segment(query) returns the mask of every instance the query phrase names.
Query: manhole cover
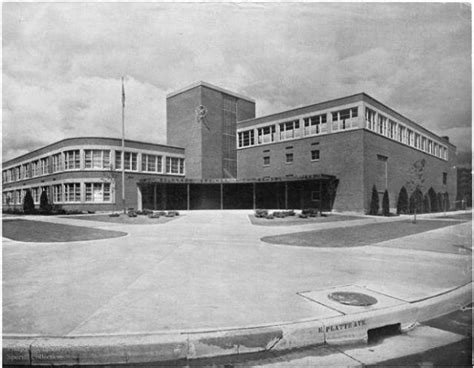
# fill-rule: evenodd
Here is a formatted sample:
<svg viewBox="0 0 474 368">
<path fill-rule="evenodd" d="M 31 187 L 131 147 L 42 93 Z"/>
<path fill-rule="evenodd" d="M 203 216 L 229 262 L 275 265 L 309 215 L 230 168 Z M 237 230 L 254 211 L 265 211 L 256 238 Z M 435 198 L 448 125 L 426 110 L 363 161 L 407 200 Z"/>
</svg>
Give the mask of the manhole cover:
<svg viewBox="0 0 474 368">
<path fill-rule="evenodd" d="M 371 296 L 365 294 L 354 292 L 336 292 L 328 294 L 328 298 L 332 300 L 345 305 L 356 306 L 368 306 L 373 305 L 377 303 L 377 299 Z"/>
</svg>

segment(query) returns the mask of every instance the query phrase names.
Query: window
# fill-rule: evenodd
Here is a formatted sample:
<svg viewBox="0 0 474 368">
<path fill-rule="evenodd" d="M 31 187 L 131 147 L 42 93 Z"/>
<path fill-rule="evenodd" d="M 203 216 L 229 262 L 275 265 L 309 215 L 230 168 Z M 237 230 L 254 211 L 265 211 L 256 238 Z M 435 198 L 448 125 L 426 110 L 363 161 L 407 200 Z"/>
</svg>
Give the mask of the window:
<svg viewBox="0 0 474 368">
<path fill-rule="evenodd" d="M 447 183 L 447 173 L 445 172 L 443 172 L 443 176 L 442 181 L 443 179 L 443 185 L 446 185 Z"/>
<path fill-rule="evenodd" d="M 396 137 L 396 133 L 397 123 L 391 120 L 389 120 L 389 126 L 388 137 L 392 139 L 395 139 Z"/>
<path fill-rule="evenodd" d="M 319 202 L 321 199 L 321 193 L 318 189 L 317 191 L 312 191 L 311 194 L 311 201 L 315 202 Z"/>
<path fill-rule="evenodd" d="M 428 153 L 433 154 L 433 142 L 432 140 L 428 140 Z"/>
<path fill-rule="evenodd" d="M 39 203 L 40 199 L 40 188 L 38 187 L 36 187 L 31 189 L 31 193 L 33 198 L 34 203 Z"/>
<path fill-rule="evenodd" d="M 59 153 L 52 156 L 52 172 L 58 172 L 62 171 L 62 155 L 63 154 Z"/>
<path fill-rule="evenodd" d="M 249 146 L 254 145 L 254 130 L 249 130 L 247 131 L 239 132 L 238 135 L 238 146 L 241 147 L 245 147 Z"/>
<path fill-rule="evenodd" d="M 85 202 L 110 202 L 111 198 L 110 183 L 85 183 Z"/>
<path fill-rule="evenodd" d="M 398 137 L 398 141 L 402 143 L 406 143 L 406 127 L 403 126 L 399 126 Z"/>
<path fill-rule="evenodd" d="M 257 130 L 257 140 L 258 144 L 274 142 L 275 140 L 275 133 L 276 129 L 275 128 L 275 125 L 259 128 Z"/>
<path fill-rule="evenodd" d="M 110 150 L 85 150 L 85 160 L 84 167 L 87 169 L 110 169 Z"/>
<path fill-rule="evenodd" d="M 300 135 L 299 124 L 299 120 L 295 120 L 293 121 L 282 123 L 280 123 L 280 140 L 290 139 L 294 138 L 298 138 Z"/>
<path fill-rule="evenodd" d="M 346 109 L 340 111 L 332 112 L 332 120 L 333 122 L 332 127 L 333 131 L 348 129 L 354 127 L 352 119 L 358 116 L 358 107 Z"/>
<path fill-rule="evenodd" d="M 434 155 L 437 157 L 439 157 L 439 145 L 436 143 L 434 143 Z"/>
<path fill-rule="evenodd" d="M 147 172 L 162 172 L 162 156 L 143 154 L 142 155 L 142 171 Z"/>
<path fill-rule="evenodd" d="M 407 129 L 407 141 L 406 143 L 413 147 L 414 145 L 414 133 L 411 129 Z"/>
<path fill-rule="evenodd" d="M 125 170 L 133 171 L 137 171 L 138 170 L 137 161 L 137 153 L 135 152 L 127 152 L 126 150 L 124 160 L 125 164 L 124 166 Z M 122 169 L 121 161 L 122 151 L 115 151 L 115 167 L 118 171 L 118 169 Z"/>
<path fill-rule="evenodd" d="M 420 149 L 421 147 L 421 136 L 417 133 L 415 133 L 414 144 L 415 148 L 416 148 Z"/>
<path fill-rule="evenodd" d="M 368 108 L 365 108 L 365 112 L 366 128 L 370 130 L 375 130 L 375 119 L 376 115 L 375 111 L 372 110 Z"/>
<path fill-rule="evenodd" d="M 270 156 L 264 156 L 263 159 L 263 165 L 265 166 L 269 166 L 270 164 Z"/>
<path fill-rule="evenodd" d="M 80 169 L 80 150 L 72 150 L 70 151 L 65 151 L 64 154 L 64 169 L 67 170 Z"/>
<path fill-rule="evenodd" d="M 427 150 L 427 139 L 426 137 L 422 137 L 421 142 L 421 149 L 426 152 Z"/>
<path fill-rule="evenodd" d="M 378 113 L 376 132 L 382 135 L 386 135 L 387 129 L 387 118 L 384 116 Z"/>
<path fill-rule="evenodd" d="M 311 160 L 314 161 L 319 160 L 320 158 L 320 150 L 311 150 Z"/>
<path fill-rule="evenodd" d="M 64 201 L 67 202 L 80 202 L 81 200 L 81 188 L 80 183 L 65 183 L 64 186 Z"/>
<path fill-rule="evenodd" d="M 293 153 L 286 153 L 286 163 L 293 163 Z"/>
<path fill-rule="evenodd" d="M 53 185 L 53 202 L 62 202 L 63 200 L 62 185 L 60 184 L 56 185 Z"/>
<path fill-rule="evenodd" d="M 304 119 L 304 134 L 305 136 L 318 134 L 327 132 L 327 118 L 326 114 L 321 114 L 323 115 L 319 115 L 310 117 Z"/>
<path fill-rule="evenodd" d="M 20 166 L 20 179 L 25 179 L 30 177 L 30 164 L 28 163 Z"/>
<path fill-rule="evenodd" d="M 166 157 L 166 173 L 175 174 L 184 174 L 184 160 L 183 158 L 171 157 Z"/>
</svg>

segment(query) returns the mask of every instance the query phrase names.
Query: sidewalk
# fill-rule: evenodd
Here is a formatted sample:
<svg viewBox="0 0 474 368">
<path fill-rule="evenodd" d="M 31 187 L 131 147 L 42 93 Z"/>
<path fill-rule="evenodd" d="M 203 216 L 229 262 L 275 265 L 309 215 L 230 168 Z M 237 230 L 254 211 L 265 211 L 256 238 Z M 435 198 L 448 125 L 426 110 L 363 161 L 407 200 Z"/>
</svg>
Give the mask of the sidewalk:
<svg viewBox="0 0 474 368">
<path fill-rule="evenodd" d="M 410 249 L 407 242 L 432 244 L 434 239 L 454 240 L 458 244 L 470 244 L 465 224 L 457 224 L 437 231 L 399 239 L 404 249 L 393 248 L 395 243 L 366 247 L 333 249 L 275 246 L 258 240 L 265 235 L 286 233 L 318 228 L 322 225 L 273 227 L 253 226 L 242 212 L 205 211 L 185 214 L 177 220 L 157 225 L 121 225 L 121 230 L 131 233 L 129 237 L 107 241 L 46 244 L 42 245 L 8 242 L 3 244 L 4 269 L 3 306 L 4 359 L 22 359 L 62 364 L 69 362 L 115 363 L 135 361 L 156 361 L 288 348 L 333 341 L 360 340 L 367 336 L 367 329 L 394 322 L 407 328 L 424 318 L 448 311 L 470 301 L 471 274 L 464 271 L 470 266 L 470 254 L 444 254 L 442 242 L 432 251 Z M 347 286 L 388 302 L 382 307 L 349 310 L 329 304 L 324 293 L 316 301 L 303 297 L 301 293 L 340 289 Z M 49 221 L 88 226 L 88 221 L 48 217 Z M 374 220 L 363 219 L 324 225 L 335 226 L 355 226 Z M 346 329 L 346 335 L 336 327 L 326 331 L 327 326 L 348 326 L 357 321 L 366 323 Z M 435 299 L 419 300 L 438 295 Z M 109 229 L 114 225 L 102 224 Z"/>
</svg>

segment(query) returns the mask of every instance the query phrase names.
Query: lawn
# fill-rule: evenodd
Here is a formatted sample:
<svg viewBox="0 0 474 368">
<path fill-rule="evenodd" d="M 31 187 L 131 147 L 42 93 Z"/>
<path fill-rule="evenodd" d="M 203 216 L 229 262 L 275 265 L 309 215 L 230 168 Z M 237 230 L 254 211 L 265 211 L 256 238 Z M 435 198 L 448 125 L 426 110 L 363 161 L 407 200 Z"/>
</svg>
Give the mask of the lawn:
<svg viewBox="0 0 474 368">
<path fill-rule="evenodd" d="M 340 221 L 347 221 L 360 219 L 364 218 L 362 217 L 344 215 L 333 215 L 329 214 L 325 216 L 312 217 L 304 218 L 299 218 L 298 215 L 281 218 L 268 219 L 264 218 L 257 218 L 253 215 L 249 215 L 249 219 L 253 225 L 270 226 L 284 226 L 299 225 L 315 223 L 322 223 Z"/>
<path fill-rule="evenodd" d="M 275 244 L 281 244 L 293 246 L 324 247 L 353 247 L 373 244 L 384 241 L 428 231 L 448 226 L 454 225 L 453 221 L 439 221 L 419 220 L 415 225 L 410 221 L 397 221 L 393 222 L 372 224 L 350 227 L 311 231 L 280 235 L 276 236 L 269 236 L 262 238 L 262 241 Z"/>
<path fill-rule="evenodd" d="M 111 217 L 107 214 L 103 215 L 81 215 L 72 217 L 72 218 L 82 220 L 91 221 L 95 221 L 111 223 L 124 224 L 134 224 L 138 225 L 155 224 L 160 224 L 168 222 L 180 217 L 169 217 L 161 216 L 158 218 L 149 218 L 146 216 L 140 215 L 136 217 L 129 217 L 123 213 L 118 217 Z"/>
<path fill-rule="evenodd" d="M 3 237 L 18 241 L 27 242 L 63 242 L 106 239 L 120 237 L 128 234 L 120 231 L 112 231 L 86 227 L 67 225 L 38 221 L 22 220 L 24 219 L 6 220 L 4 219 L 2 223 Z"/>
</svg>

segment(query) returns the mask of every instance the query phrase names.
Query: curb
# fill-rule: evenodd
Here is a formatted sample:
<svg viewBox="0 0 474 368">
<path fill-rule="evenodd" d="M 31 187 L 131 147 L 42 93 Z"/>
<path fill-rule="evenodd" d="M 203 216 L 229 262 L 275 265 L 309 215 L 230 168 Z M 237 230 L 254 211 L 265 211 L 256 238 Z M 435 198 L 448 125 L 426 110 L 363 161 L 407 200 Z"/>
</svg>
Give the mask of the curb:
<svg viewBox="0 0 474 368">
<path fill-rule="evenodd" d="M 413 328 L 419 323 L 454 311 L 472 302 L 472 282 L 445 293 L 417 301 L 371 311 L 338 316 L 320 320 L 314 320 L 263 327 L 253 327 L 218 331 L 158 333 L 137 335 L 111 336 L 50 337 L 23 336 L 3 338 L 3 364 L 12 365 L 72 365 L 151 363 L 222 356 L 269 351 L 281 351 L 313 345 L 330 344 L 343 344 L 367 341 L 368 330 L 398 323 L 403 332 Z"/>
</svg>

